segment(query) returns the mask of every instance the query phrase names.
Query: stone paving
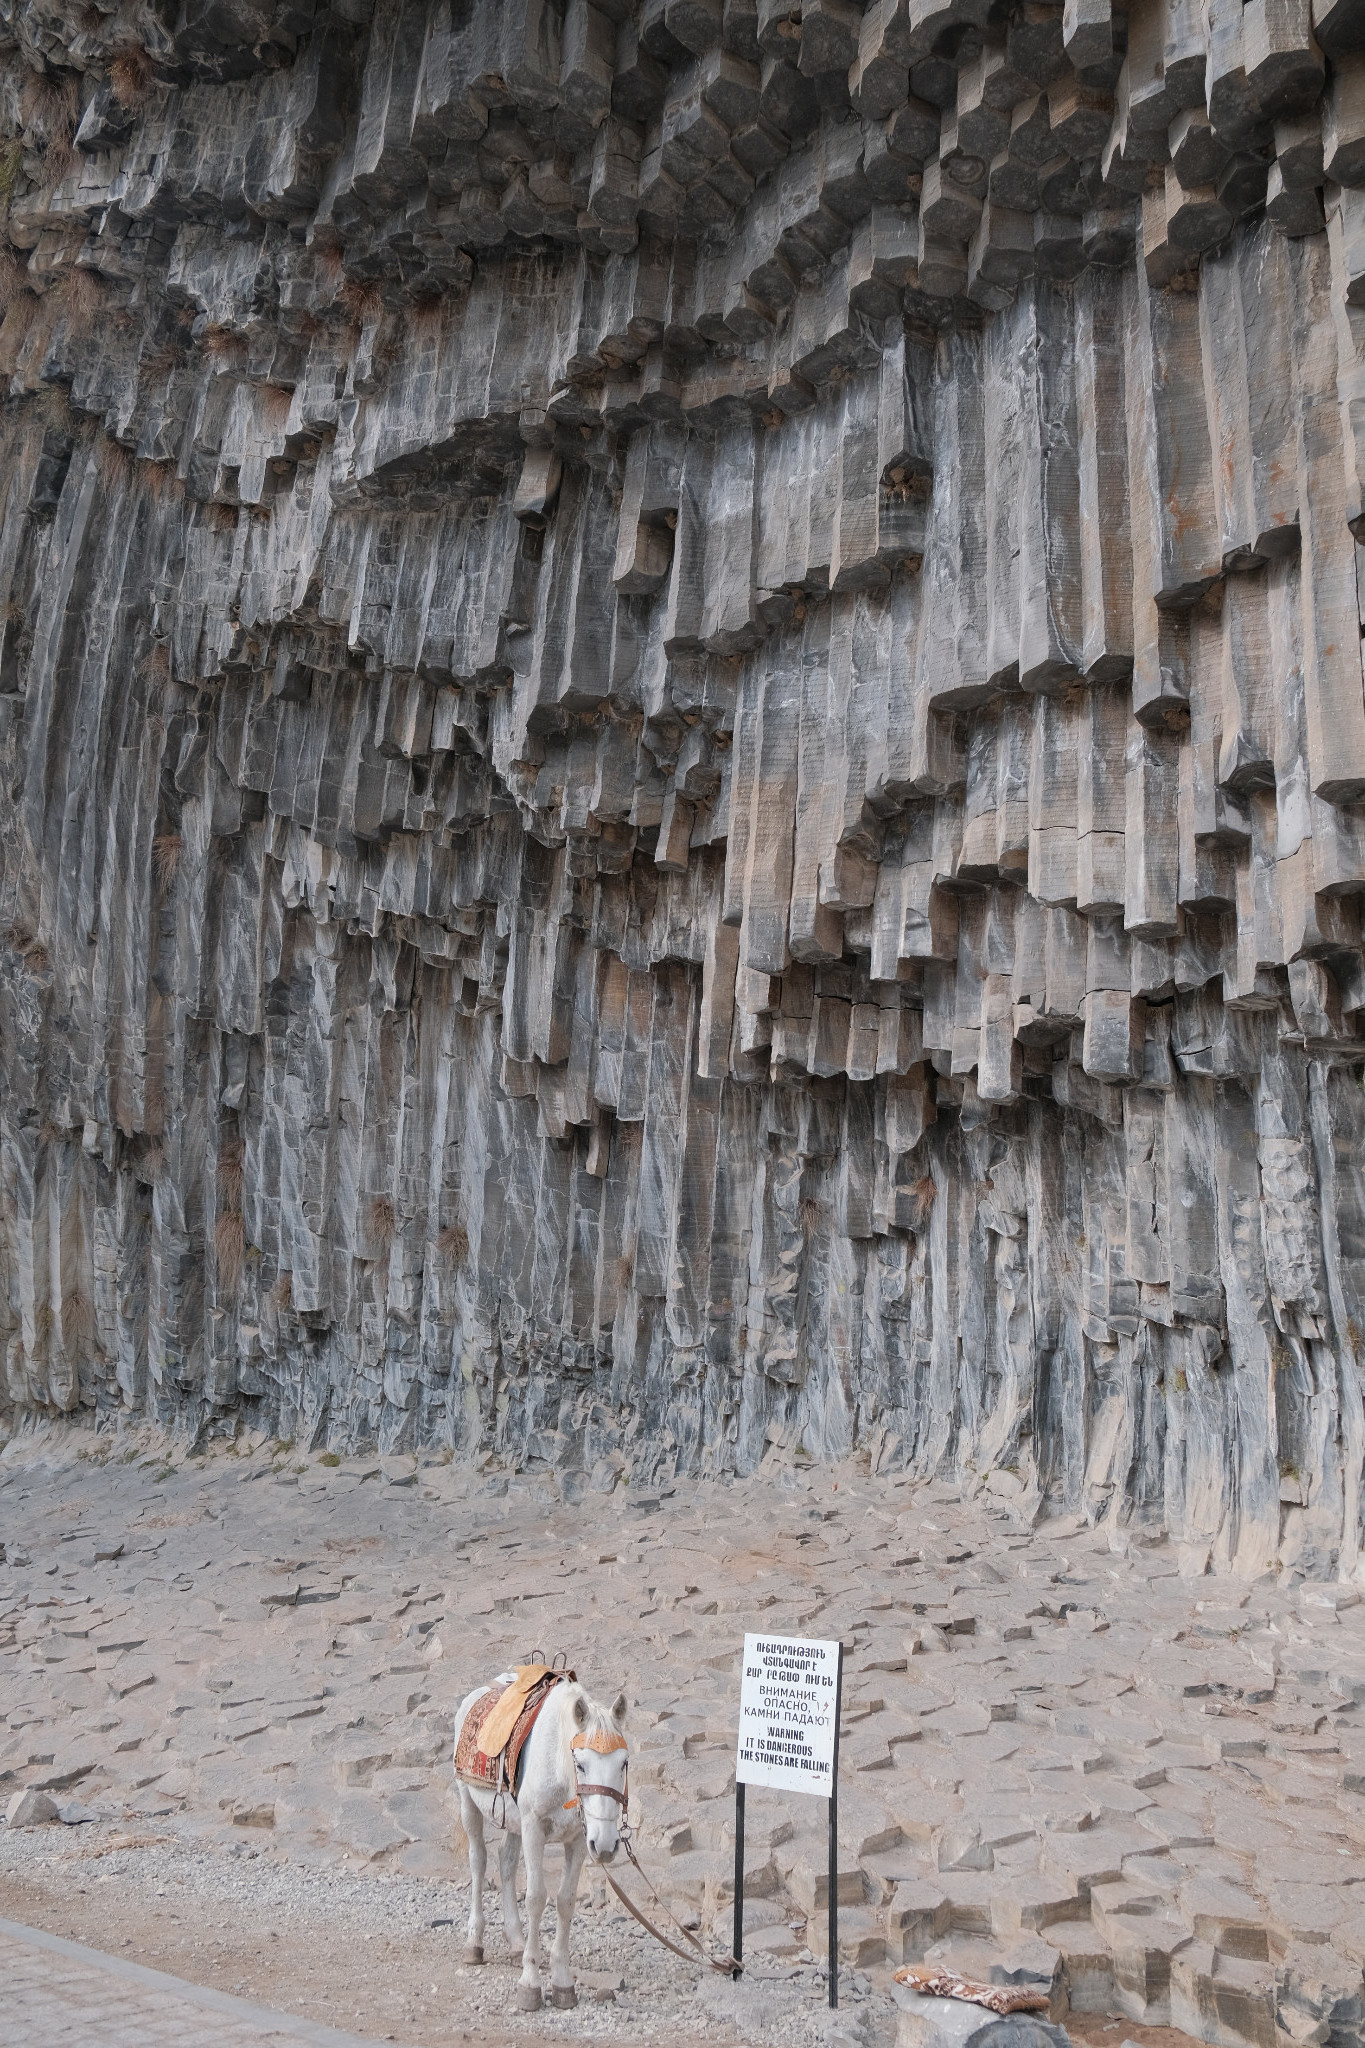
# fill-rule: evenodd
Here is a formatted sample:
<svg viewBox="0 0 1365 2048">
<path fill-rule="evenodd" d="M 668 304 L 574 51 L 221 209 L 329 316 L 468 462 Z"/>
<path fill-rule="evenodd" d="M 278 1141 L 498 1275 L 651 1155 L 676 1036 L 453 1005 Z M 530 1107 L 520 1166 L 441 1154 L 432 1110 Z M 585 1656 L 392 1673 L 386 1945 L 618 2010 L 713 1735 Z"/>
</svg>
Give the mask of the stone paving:
<svg viewBox="0 0 1365 2048">
<path fill-rule="evenodd" d="M 548 1482 L 377 1458 L 332 1466 L 264 1441 L 198 1459 L 130 1438 L 108 1460 L 91 1434 L 14 1443 L 1 1461 L 0 1793 L 45 1795 L 61 1818 L 158 1827 L 209 1846 L 268 1845 L 276 1859 L 448 1880 L 456 1917 L 464 1866 L 448 1766 L 455 1704 L 471 1684 L 533 1650 L 566 1651 L 591 1689 L 609 1698 L 623 1681 L 631 1699 L 632 1809 L 642 1853 L 681 1916 L 723 1937 L 730 1902 L 737 1651 L 744 1628 L 842 1637 L 846 1646 L 840 1841 L 841 1957 L 874 1998 L 899 1962 L 928 1958 L 1047 1984 L 1055 2015 L 1112 2014 L 1238 2048 L 1341 2048 L 1362 2038 L 1365 1618 L 1357 1587 L 1278 1574 L 1251 1581 L 1205 1576 L 1205 1557 L 1068 1519 L 1027 1526 L 1002 1479 L 973 1498 L 845 1466 L 807 1470 L 779 1451 L 752 1481 L 559 1499 Z M 746 1954 L 778 1972 L 818 1968 L 825 1919 L 824 1806 L 764 1793 L 749 1800 Z"/>
<path fill-rule="evenodd" d="M 3 1987 L 4 2038 L 19 2048 L 255 2048 L 269 2042 L 311 2044 L 311 2048 L 378 2048 L 360 2037 L 210 1990 L 37 1930 L 0 1919 L 0 1983 Z"/>
</svg>

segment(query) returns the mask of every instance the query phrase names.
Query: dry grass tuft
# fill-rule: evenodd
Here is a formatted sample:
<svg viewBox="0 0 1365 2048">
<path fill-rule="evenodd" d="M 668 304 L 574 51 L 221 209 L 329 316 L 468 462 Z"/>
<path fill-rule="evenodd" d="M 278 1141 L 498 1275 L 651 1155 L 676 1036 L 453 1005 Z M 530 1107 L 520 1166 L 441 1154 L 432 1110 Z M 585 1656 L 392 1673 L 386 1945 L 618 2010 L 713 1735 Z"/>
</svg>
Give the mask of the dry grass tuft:
<svg viewBox="0 0 1365 2048">
<path fill-rule="evenodd" d="M 226 1210 L 218 1216 L 215 1227 L 215 1251 L 219 1289 L 227 1292 L 235 1291 L 240 1281 L 245 1257 L 245 1239 L 243 1218 L 238 1210 Z"/>
<path fill-rule="evenodd" d="M 165 833 L 156 836 L 152 843 L 152 861 L 155 886 L 158 896 L 165 896 L 173 887 L 179 871 L 184 849 L 182 836 L 176 833 Z"/>
<path fill-rule="evenodd" d="M 244 1143 L 240 1136 L 233 1135 L 224 1139 L 220 1146 L 218 1157 L 218 1185 L 224 1207 L 228 1209 L 240 1209 L 244 1180 Z"/>
<path fill-rule="evenodd" d="M 167 337 L 146 350 L 141 356 L 139 366 L 146 375 L 167 375 L 176 368 L 181 358 L 181 349 L 174 339 Z"/>
<path fill-rule="evenodd" d="M 177 503 L 183 503 L 185 494 L 183 482 L 176 476 L 173 461 L 168 458 L 145 458 L 141 465 L 141 486 L 154 504 L 161 505 L 173 498 Z"/>
<path fill-rule="evenodd" d="M 25 133 L 33 145 L 46 151 L 56 144 L 69 145 L 78 127 L 80 80 L 75 72 L 60 74 L 34 71 L 30 73 L 19 93 L 19 110 Z"/>
<path fill-rule="evenodd" d="M 455 1267 L 463 1266 L 469 1255 L 469 1239 L 467 1229 L 462 1222 L 456 1221 L 449 1224 L 439 1232 L 435 1240 L 435 1247 L 439 1255 Z"/>
<path fill-rule="evenodd" d="M 94 1346 L 95 1332 L 95 1316 L 93 1300 L 82 1290 L 78 1288 L 72 1290 L 61 1302 L 61 1329 L 65 1348 L 88 1356 Z"/>
<path fill-rule="evenodd" d="M 22 918 L 12 924 L 7 934 L 9 944 L 31 974 L 41 976 L 50 970 L 52 963 L 50 953 L 30 920 Z"/>
<path fill-rule="evenodd" d="M 134 111 L 144 104 L 153 82 L 154 72 L 150 57 L 140 45 L 131 45 L 114 57 L 110 67 L 110 79 L 113 96 L 118 105 L 128 111 Z"/>
<path fill-rule="evenodd" d="M 21 136 L 11 136 L 0 143 L 0 212 L 7 214 L 10 207 L 23 165 L 24 145 Z"/>
<path fill-rule="evenodd" d="M 265 384 L 255 386 L 258 409 L 258 418 L 264 429 L 281 428 L 287 423 L 294 401 L 293 391 L 277 384 Z"/>
<path fill-rule="evenodd" d="M 386 1255 L 392 1243 L 396 1228 L 396 1217 L 394 1205 L 390 1197 L 380 1196 L 371 1201 L 367 1211 L 367 1234 L 379 1257 Z"/>
<path fill-rule="evenodd" d="M 408 340 L 403 329 L 397 322 L 380 328 L 373 350 L 372 360 L 374 369 L 387 372 L 393 370 L 403 359 Z"/>
<path fill-rule="evenodd" d="M 27 289 L 27 270 L 7 243 L 0 241 L 0 317 L 7 311 Z"/>
<path fill-rule="evenodd" d="M 224 363 L 235 361 L 242 347 L 241 338 L 230 330 L 219 326 L 210 326 L 200 335 L 198 345 L 210 360 Z"/>
<path fill-rule="evenodd" d="M 32 345 L 33 330 L 39 321 L 42 305 L 36 294 L 20 289 L 9 306 L 0 311 L 0 376 L 10 377 L 22 360 L 25 350 Z M 43 404 L 43 394 L 39 393 L 28 402 L 38 412 Z"/>
<path fill-rule="evenodd" d="M 76 167 L 79 162 L 78 154 L 70 142 L 53 141 L 42 153 L 39 189 L 45 195 L 51 194 Z"/>
<path fill-rule="evenodd" d="M 349 277 L 342 285 L 337 293 L 336 302 L 343 310 L 362 322 L 380 317 L 384 310 L 384 300 L 382 288 L 377 281 Z"/>
<path fill-rule="evenodd" d="M 101 435 L 96 445 L 96 458 L 101 477 L 107 489 L 113 490 L 125 484 L 131 479 L 134 469 L 134 457 L 131 450 L 108 435 Z"/>
<path fill-rule="evenodd" d="M 105 312 L 107 297 L 105 282 L 97 272 L 88 267 L 79 267 L 70 272 L 63 287 L 63 301 L 71 328 L 79 333 L 88 331 Z M 109 447 L 118 447 L 118 443 L 110 441 Z"/>
<path fill-rule="evenodd" d="M 47 383 L 29 402 L 46 427 L 75 439 L 80 425 L 73 417 L 67 388 L 55 383 Z"/>
</svg>

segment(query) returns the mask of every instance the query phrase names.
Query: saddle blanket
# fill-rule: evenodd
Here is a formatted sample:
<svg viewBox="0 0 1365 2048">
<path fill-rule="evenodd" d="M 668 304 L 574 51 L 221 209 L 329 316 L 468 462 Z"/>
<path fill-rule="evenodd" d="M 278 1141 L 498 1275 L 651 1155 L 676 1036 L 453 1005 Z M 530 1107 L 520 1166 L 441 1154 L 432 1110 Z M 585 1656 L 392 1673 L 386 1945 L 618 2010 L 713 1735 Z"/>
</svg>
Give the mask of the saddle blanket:
<svg viewBox="0 0 1365 2048">
<path fill-rule="evenodd" d="M 564 1674 L 542 1665 L 518 1666 L 513 1675 L 501 1674 L 496 1684 L 472 1703 L 459 1730 L 455 1755 L 456 1777 L 483 1788 L 510 1790 L 514 1798 L 519 1787 L 521 1761 L 525 1745 L 543 1703 Z"/>
</svg>

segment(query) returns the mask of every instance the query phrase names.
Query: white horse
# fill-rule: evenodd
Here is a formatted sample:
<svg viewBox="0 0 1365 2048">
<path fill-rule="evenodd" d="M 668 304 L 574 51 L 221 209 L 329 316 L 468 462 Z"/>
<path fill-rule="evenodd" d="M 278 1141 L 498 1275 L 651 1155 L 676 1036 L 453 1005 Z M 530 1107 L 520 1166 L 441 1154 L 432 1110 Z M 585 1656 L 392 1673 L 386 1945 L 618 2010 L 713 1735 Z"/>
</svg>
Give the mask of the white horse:
<svg viewBox="0 0 1365 2048">
<path fill-rule="evenodd" d="M 587 1851 L 604 1865 L 615 1857 L 625 1810 L 628 1751 L 623 1731 L 628 1702 L 622 1692 L 609 1710 L 592 1700 L 577 1682 L 562 1682 L 549 1693 L 522 1751 L 520 1787 L 515 1798 L 459 1781 L 461 1817 L 468 1840 L 472 1896 L 464 1963 L 484 1962 L 484 1886 L 487 1858 L 484 1828 L 489 1821 L 506 1829 L 499 1850 L 499 1873 L 504 1927 L 513 1950 L 521 1952 L 522 1966 L 516 2001 L 518 2010 L 534 2011 L 542 2008 L 541 1925 L 546 1902 L 544 1852 L 550 1842 L 563 1845 L 565 1867 L 556 1897 L 556 1932 L 551 1955 L 550 2005 L 563 2009 L 577 2005 L 577 1996 L 569 1963 L 569 1935 L 579 1878 Z M 514 1883 L 519 1842 L 526 1864 L 525 1930 L 519 1915 Z M 481 1687 L 462 1702 L 456 1716 L 456 1743 L 469 1710 L 487 1689 Z M 508 1672 L 494 1682 L 502 1687 L 513 1682 Z"/>
</svg>

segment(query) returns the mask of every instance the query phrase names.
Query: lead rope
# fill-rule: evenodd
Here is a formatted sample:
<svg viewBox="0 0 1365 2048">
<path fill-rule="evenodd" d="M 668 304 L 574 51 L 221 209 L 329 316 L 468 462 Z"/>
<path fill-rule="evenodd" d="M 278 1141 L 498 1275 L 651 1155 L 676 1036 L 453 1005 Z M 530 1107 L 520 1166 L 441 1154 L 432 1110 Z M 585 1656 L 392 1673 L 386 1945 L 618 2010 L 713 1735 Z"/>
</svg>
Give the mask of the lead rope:
<svg viewBox="0 0 1365 2048">
<path fill-rule="evenodd" d="M 682 1925 L 659 1895 L 635 1854 L 627 1829 L 623 1827 L 619 1837 L 630 1863 L 640 1876 L 656 1906 L 666 1915 L 689 1945 L 690 1950 L 681 1948 L 652 1923 L 615 1880 L 605 1866 L 593 1855 L 592 1861 L 620 1901 L 637 1921 L 670 1952 L 689 1962 L 700 1961 L 713 1971 L 737 1979 L 742 1973 L 743 1966 L 732 1954 L 720 1959 L 710 1956 L 692 1931 Z"/>
</svg>

